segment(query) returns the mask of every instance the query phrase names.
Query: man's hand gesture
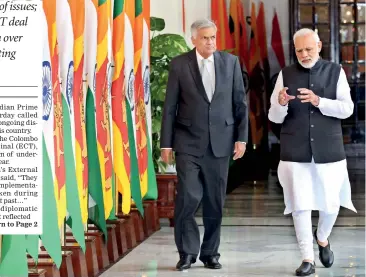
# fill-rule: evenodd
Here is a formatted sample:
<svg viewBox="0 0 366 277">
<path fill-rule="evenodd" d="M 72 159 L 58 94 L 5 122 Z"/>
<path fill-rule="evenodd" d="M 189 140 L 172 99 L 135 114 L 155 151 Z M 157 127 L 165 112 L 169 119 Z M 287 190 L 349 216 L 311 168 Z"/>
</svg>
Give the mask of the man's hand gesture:
<svg viewBox="0 0 366 277">
<path fill-rule="evenodd" d="M 288 90 L 288 87 L 284 87 L 279 93 L 278 100 L 279 104 L 283 106 L 286 106 L 290 100 L 296 99 L 295 98 L 295 96 L 288 95 L 286 91 Z"/>
<path fill-rule="evenodd" d="M 313 91 L 306 88 L 299 88 L 298 91 L 299 91 L 301 95 L 298 95 L 298 98 L 302 100 L 301 101 L 302 103 L 306 103 L 310 102 L 312 105 L 317 106 L 319 105 L 319 98 Z"/>
</svg>

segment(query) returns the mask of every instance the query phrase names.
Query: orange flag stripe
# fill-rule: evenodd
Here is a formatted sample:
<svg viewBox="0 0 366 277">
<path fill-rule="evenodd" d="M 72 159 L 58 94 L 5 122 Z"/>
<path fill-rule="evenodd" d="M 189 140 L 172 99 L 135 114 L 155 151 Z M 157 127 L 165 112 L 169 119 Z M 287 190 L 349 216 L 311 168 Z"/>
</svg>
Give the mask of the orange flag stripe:
<svg viewBox="0 0 366 277">
<path fill-rule="evenodd" d="M 109 11 L 108 6 L 109 6 L 106 1 L 104 5 L 98 6 L 98 14 L 97 18 L 98 22 L 97 43 L 98 44 L 97 49 L 97 71 L 99 71 L 107 57 L 108 51 L 108 38 L 107 34 L 108 30 L 108 18 L 110 10 Z"/>
<path fill-rule="evenodd" d="M 120 74 L 123 67 L 124 59 L 124 39 L 125 31 L 124 33 L 125 18 L 125 14 L 123 11 L 119 16 L 114 19 L 113 25 L 114 25 L 113 29 L 114 29 L 118 28 L 114 26 L 124 26 L 117 32 L 113 32 L 113 43 L 112 47 L 114 55 L 114 66 L 115 66 L 113 79 L 112 80 L 114 81 L 118 79 Z"/>
</svg>

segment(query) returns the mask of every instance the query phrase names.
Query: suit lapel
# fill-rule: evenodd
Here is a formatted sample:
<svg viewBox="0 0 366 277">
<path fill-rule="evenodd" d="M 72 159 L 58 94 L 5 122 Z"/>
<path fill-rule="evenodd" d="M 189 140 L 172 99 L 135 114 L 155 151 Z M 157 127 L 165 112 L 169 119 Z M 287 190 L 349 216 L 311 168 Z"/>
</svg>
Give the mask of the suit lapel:
<svg viewBox="0 0 366 277">
<path fill-rule="evenodd" d="M 196 52 L 196 48 L 194 48 L 194 49 L 190 51 L 189 56 L 188 54 L 190 60 L 188 64 L 193 78 L 196 84 L 198 90 L 203 96 L 206 101 L 209 102 L 209 100 L 205 91 L 201 77 L 201 76 L 198 65 L 197 60 Z"/>
<path fill-rule="evenodd" d="M 219 52 L 215 51 L 214 54 L 214 58 L 215 76 L 215 88 L 213 97 L 211 102 L 214 101 L 214 100 L 220 92 L 221 90 L 219 89 L 221 84 L 225 83 L 225 78 L 223 77 L 224 73 L 223 71 L 225 67 L 224 66 L 224 62 Z"/>
</svg>

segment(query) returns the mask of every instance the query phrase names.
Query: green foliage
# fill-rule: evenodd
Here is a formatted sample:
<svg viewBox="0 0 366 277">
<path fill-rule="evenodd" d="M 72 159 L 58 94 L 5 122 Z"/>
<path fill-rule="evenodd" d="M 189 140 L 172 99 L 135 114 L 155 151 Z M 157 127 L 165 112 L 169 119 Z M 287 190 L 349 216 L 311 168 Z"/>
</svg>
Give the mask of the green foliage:
<svg viewBox="0 0 366 277">
<path fill-rule="evenodd" d="M 181 35 L 173 34 L 161 34 L 151 39 L 150 44 L 151 42 L 151 55 L 152 57 L 161 58 L 165 56 L 166 56 L 171 59 L 172 58 L 186 52 L 190 50 L 187 45 L 185 40 Z"/>
<path fill-rule="evenodd" d="M 152 118 L 152 152 L 154 164 L 156 172 L 164 172 L 166 168 L 166 164 L 159 160 L 160 158 L 160 133 L 163 107 L 165 98 L 166 88 L 168 77 L 169 65 L 172 59 L 173 58 L 190 50 L 183 36 L 176 34 L 160 34 L 153 37 L 150 41 L 150 62 L 151 66 L 150 77 L 151 106 Z M 151 31 L 161 31 L 165 28 L 165 23 L 164 19 L 152 17 L 150 19 Z"/>
<path fill-rule="evenodd" d="M 154 17 L 150 17 L 150 30 L 153 31 L 162 31 L 165 27 L 165 21 L 163 19 Z"/>
</svg>

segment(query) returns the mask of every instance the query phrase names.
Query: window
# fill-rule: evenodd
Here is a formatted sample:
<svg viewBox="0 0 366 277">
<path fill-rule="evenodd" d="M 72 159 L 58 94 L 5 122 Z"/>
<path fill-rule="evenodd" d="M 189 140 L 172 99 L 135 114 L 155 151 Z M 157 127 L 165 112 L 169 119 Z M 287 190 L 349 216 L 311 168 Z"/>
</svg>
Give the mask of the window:
<svg viewBox="0 0 366 277">
<path fill-rule="evenodd" d="M 366 5 L 365 0 L 290 0 L 290 30 L 292 35 L 297 30 L 304 27 L 310 28 L 316 30 L 323 44 L 323 48 L 320 54 L 323 58 L 341 64 L 347 76 L 351 89 L 351 95 L 355 105 L 354 112 L 352 116 L 342 122 L 343 126 L 344 138 L 344 143 L 364 143 L 365 137 L 365 40 L 366 42 L 365 33 Z M 290 58 L 293 62 L 296 58 L 292 42 L 291 41 Z"/>
</svg>

